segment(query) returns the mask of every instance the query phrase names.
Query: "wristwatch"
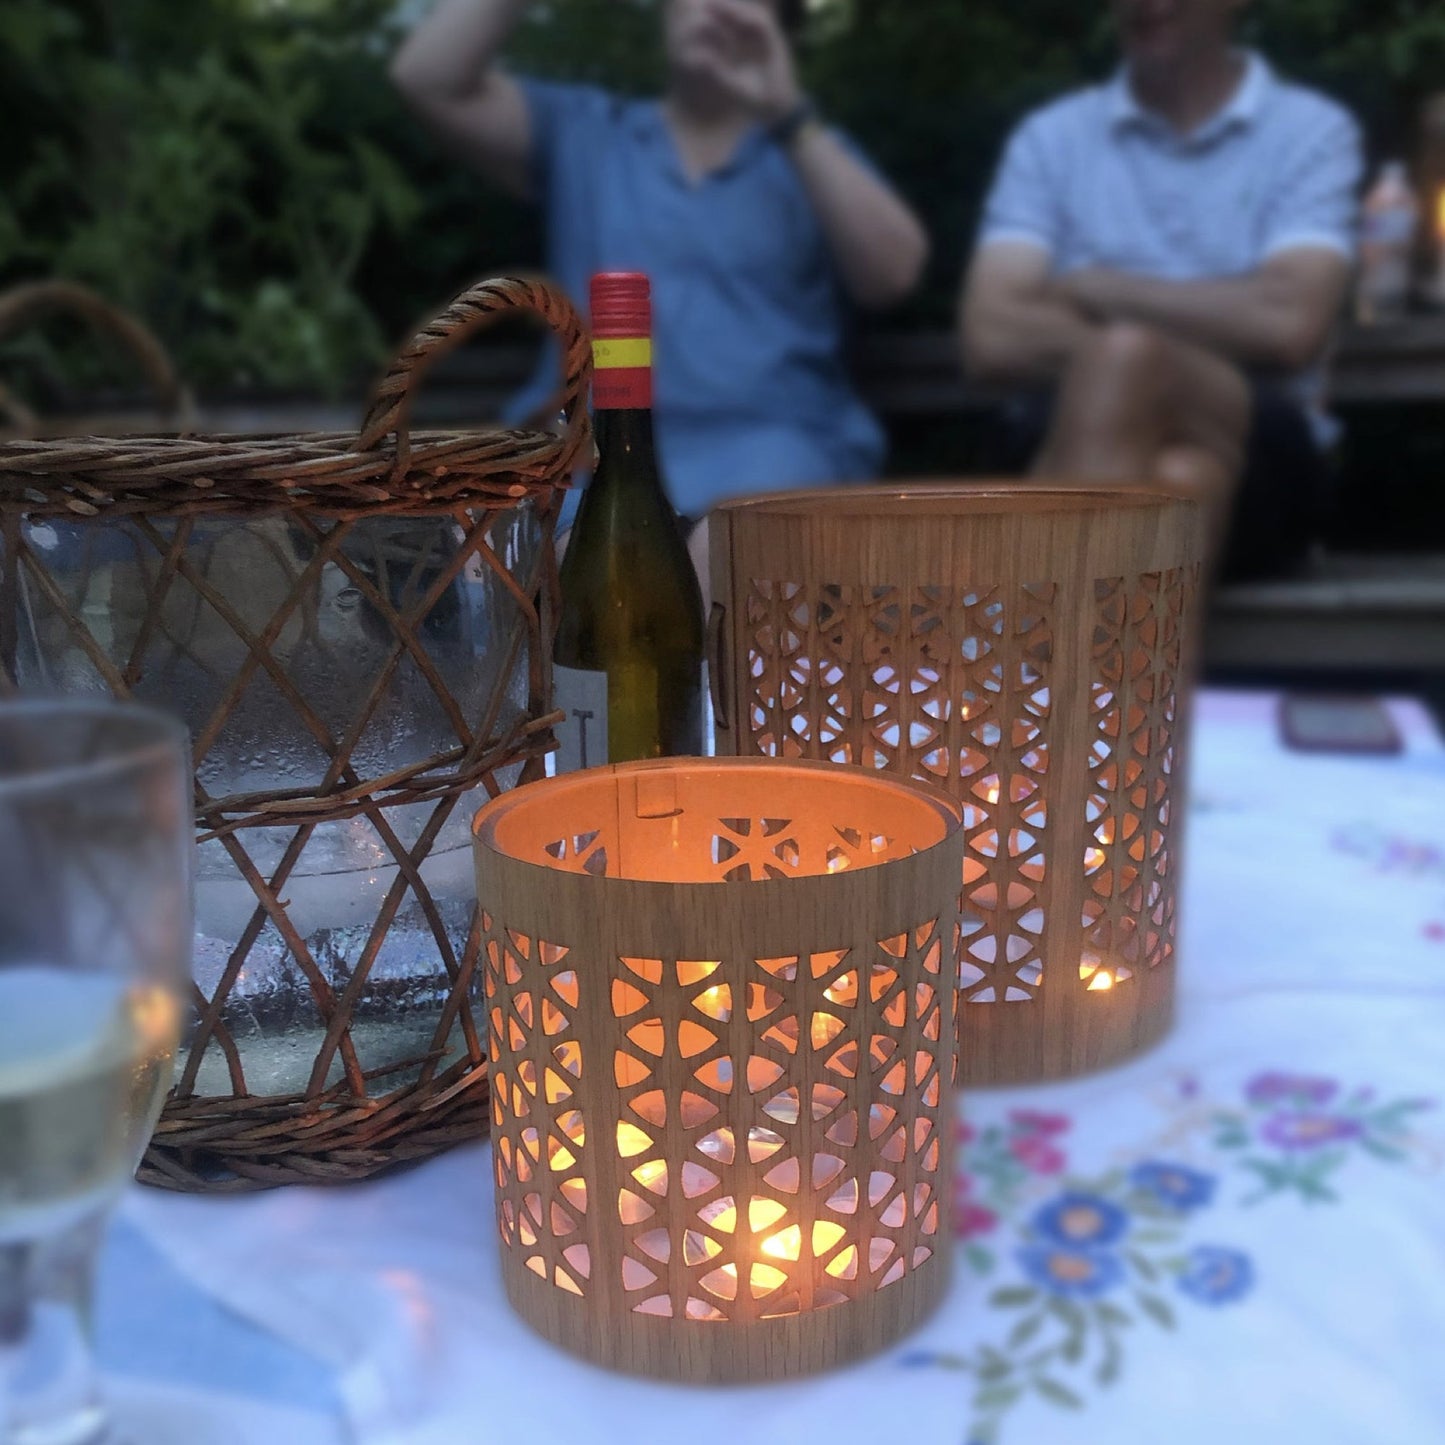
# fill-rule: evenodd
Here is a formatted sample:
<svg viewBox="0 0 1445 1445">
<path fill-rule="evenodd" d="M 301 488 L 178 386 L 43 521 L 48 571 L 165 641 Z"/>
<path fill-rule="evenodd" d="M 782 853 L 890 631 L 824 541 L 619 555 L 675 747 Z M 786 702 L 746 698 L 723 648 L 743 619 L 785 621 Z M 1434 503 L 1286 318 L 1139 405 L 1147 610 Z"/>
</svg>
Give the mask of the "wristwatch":
<svg viewBox="0 0 1445 1445">
<path fill-rule="evenodd" d="M 805 127 L 819 119 L 819 112 L 814 100 L 805 96 L 787 113 L 769 127 L 767 133 L 774 142 L 785 149 L 791 146 Z"/>
</svg>

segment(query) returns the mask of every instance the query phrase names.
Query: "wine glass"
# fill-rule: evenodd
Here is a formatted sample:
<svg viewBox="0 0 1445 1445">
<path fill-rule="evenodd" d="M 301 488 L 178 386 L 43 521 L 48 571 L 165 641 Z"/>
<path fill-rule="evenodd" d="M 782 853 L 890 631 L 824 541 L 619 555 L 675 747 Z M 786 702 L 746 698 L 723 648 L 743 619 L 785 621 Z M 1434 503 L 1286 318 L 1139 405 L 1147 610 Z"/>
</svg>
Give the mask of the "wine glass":
<svg viewBox="0 0 1445 1445">
<path fill-rule="evenodd" d="M 106 1216 L 141 1159 L 170 1083 L 188 980 L 193 931 L 191 785 L 188 736 L 181 724 L 148 709 L 100 701 L 0 701 L 0 1445 L 94 1445 L 110 1438 L 89 1348 L 88 1323 L 95 1256 Z"/>
</svg>

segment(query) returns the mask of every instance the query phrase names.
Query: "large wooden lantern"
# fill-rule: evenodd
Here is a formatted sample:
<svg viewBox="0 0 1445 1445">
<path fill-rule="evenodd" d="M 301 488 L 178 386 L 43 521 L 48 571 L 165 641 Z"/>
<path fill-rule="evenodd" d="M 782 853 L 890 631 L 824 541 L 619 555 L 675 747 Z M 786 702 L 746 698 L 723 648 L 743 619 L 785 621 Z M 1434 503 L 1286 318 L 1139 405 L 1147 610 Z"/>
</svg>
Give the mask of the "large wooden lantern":
<svg viewBox="0 0 1445 1445">
<path fill-rule="evenodd" d="M 1196 505 L 1153 493 L 999 485 L 934 484 L 775 495 L 727 504 L 711 520 L 719 751 L 851 764 L 936 784 L 959 800 L 965 815 L 959 1027 L 959 1082 L 981 1084 L 1029 1082 L 1113 1065 L 1162 1037 L 1171 1022 L 1174 993 L 1184 714 L 1203 530 Z"/>
</svg>

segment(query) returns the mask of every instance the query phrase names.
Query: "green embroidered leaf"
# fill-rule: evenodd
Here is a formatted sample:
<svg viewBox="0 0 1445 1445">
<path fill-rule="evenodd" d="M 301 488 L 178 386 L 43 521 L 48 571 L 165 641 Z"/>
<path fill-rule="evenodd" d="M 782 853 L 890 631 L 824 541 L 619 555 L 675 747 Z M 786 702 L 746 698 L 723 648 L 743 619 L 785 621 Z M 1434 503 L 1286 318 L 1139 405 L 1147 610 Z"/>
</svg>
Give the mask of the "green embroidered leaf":
<svg viewBox="0 0 1445 1445">
<path fill-rule="evenodd" d="M 1168 1206 L 1163 1204 L 1154 1196 L 1142 1193 L 1130 1195 L 1129 1203 L 1131 1210 L 1136 1214 L 1157 1222 L 1162 1220 L 1176 1218 L 1175 1211 Z M 1135 1234 L 1136 1239 L 1143 1236 Z"/>
<path fill-rule="evenodd" d="M 1049 1310 L 1064 1323 L 1066 1327 L 1075 1332 L 1086 1331 L 1088 1322 L 1086 1312 L 1077 1304 L 1072 1301 L 1057 1296 L 1050 1299 L 1048 1306 Z"/>
<path fill-rule="evenodd" d="M 1118 1326 L 1131 1326 L 1133 1321 L 1130 1315 L 1120 1307 L 1108 1301 L 1102 1301 L 1097 1304 L 1095 1312 L 1101 1321 Z"/>
<path fill-rule="evenodd" d="M 1139 1292 L 1137 1298 L 1142 1309 L 1163 1328 L 1171 1330 L 1175 1328 L 1175 1317 L 1172 1309 L 1164 1300 L 1155 1295 Z"/>
<path fill-rule="evenodd" d="M 1042 1315 L 1025 1316 L 1014 1327 L 1007 1338 L 1007 1347 L 1016 1350 L 1033 1338 L 1043 1326 L 1044 1319 Z"/>
<path fill-rule="evenodd" d="M 1015 1385 L 1000 1385 L 990 1387 L 979 1392 L 974 1401 L 974 1407 L 979 1410 L 992 1411 L 1002 1411 L 1016 1402 L 1022 1394 L 1022 1387 Z"/>
<path fill-rule="evenodd" d="M 1405 1115 L 1432 1108 L 1432 1104 L 1425 1100 L 1402 1100 L 1376 1111 L 1361 1115 L 1362 1121 L 1398 1129 L 1403 1126 Z"/>
<path fill-rule="evenodd" d="M 1052 1403 L 1064 1408 L 1081 1409 L 1084 1403 L 1079 1396 L 1060 1382 L 1048 1376 L 1036 1376 L 1031 1383 L 1039 1394 Z"/>
<path fill-rule="evenodd" d="M 994 1258 L 991 1252 L 976 1244 L 970 1243 L 964 1246 L 964 1257 L 977 1274 L 987 1274 L 991 1272 L 994 1266 Z"/>
<path fill-rule="evenodd" d="M 1118 1347 L 1111 1338 L 1107 1342 L 1105 1354 L 1095 1372 L 1095 1378 L 1100 1387 L 1109 1387 L 1117 1381 L 1121 1372 L 1122 1356 Z"/>
<path fill-rule="evenodd" d="M 1395 1146 L 1386 1144 L 1375 1138 L 1364 1136 L 1360 1141 L 1362 1148 L 1375 1157 L 1387 1162 L 1394 1163 L 1402 1162 L 1408 1158 L 1408 1152 Z"/>
<path fill-rule="evenodd" d="M 1003 1309 L 1024 1307 L 1034 1302 L 1038 1296 L 1038 1290 L 1030 1287 L 1008 1287 L 996 1290 L 988 1297 L 990 1306 Z"/>
<path fill-rule="evenodd" d="M 1277 1163 L 1272 1160 L 1256 1157 L 1241 1161 L 1242 1166 L 1266 1181 L 1277 1184 L 1288 1179 L 1292 1171 L 1292 1166 L 1288 1163 Z"/>
<path fill-rule="evenodd" d="M 1126 1256 L 1129 1261 L 1142 1277 L 1151 1282 L 1157 1279 L 1158 1273 L 1156 1268 L 1150 1261 L 1137 1251 L 1129 1250 Z"/>
<path fill-rule="evenodd" d="M 1154 1244 L 1168 1244 L 1175 1243 L 1179 1236 L 1179 1230 L 1151 1229 L 1135 1231 L 1132 1237 L 1137 1243 Z"/>
<path fill-rule="evenodd" d="M 1084 1353 L 1085 1342 L 1082 1334 L 1073 1334 L 1067 1338 L 1061 1348 L 1062 1357 L 1070 1363 L 1078 1363 Z"/>
<path fill-rule="evenodd" d="M 998 1382 L 1012 1373 L 1013 1367 L 1010 1361 L 992 1351 L 985 1351 L 985 1358 L 978 1368 L 978 1374 L 981 1381 L 988 1382 Z"/>
</svg>

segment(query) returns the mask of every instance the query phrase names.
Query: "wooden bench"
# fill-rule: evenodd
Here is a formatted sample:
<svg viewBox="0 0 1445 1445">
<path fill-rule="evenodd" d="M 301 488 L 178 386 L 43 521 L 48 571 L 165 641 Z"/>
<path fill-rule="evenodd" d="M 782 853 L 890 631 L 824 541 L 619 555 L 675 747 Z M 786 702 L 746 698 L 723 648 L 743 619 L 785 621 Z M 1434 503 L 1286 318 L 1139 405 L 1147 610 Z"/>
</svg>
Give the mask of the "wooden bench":
<svg viewBox="0 0 1445 1445">
<path fill-rule="evenodd" d="M 1207 645 L 1208 666 L 1219 676 L 1281 678 L 1291 673 L 1347 681 L 1389 679 L 1445 696 L 1445 542 L 1443 535 L 1430 555 L 1320 555 L 1302 577 L 1224 589 L 1215 598 Z M 964 464 L 954 450 L 962 432 L 981 426 L 999 396 L 962 379 L 953 334 L 869 335 L 856 348 L 853 368 L 863 394 L 900 440 L 941 425 L 925 461 L 930 470 L 945 473 Z M 1332 366 L 1334 398 L 1351 408 L 1438 401 L 1445 409 L 1445 318 L 1423 318 L 1367 330 L 1348 328 Z M 415 421 L 419 426 L 464 425 L 497 416 L 531 371 L 536 345 L 527 339 L 492 340 L 447 360 L 428 378 L 417 400 Z M 220 431 L 347 430 L 355 425 L 358 406 L 255 397 L 205 406 L 199 419 L 203 429 Z"/>
<path fill-rule="evenodd" d="M 1301 575 L 1221 589 L 1214 598 L 1206 642 L 1206 665 L 1216 677 L 1299 681 L 1334 686 L 1403 685 L 1445 705 L 1445 534 L 1441 534 L 1430 553 L 1354 554 L 1319 549 Z M 1445 317 L 1424 317 L 1372 328 L 1347 327 L 1331 366 L 1332 402 L 1343 408 L 1424 403 L 1440 404 L 1445 421 Z M 986 416 L 999 398 L 988 390 L 966 383 L 959 373 L 956 342 L 950 334 L 873 338 L 859 349 L 856 370 L 862 389 L 881 414 L 896 426 L 942 414 Z"/>
</svg>

